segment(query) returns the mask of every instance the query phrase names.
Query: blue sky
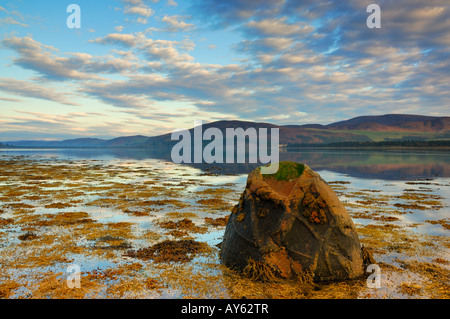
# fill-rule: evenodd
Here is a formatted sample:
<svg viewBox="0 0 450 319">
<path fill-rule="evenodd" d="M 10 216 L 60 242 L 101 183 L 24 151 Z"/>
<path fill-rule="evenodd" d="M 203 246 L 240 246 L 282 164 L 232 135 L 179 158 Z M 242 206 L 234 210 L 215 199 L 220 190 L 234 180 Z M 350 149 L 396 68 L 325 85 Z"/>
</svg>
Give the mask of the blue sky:
<svg viewBox="0 0 450 319">
<path fill-rule="evenodd" d="M 128 135 L 152 135 L 170 132 L 174 129 L 192 127 L 194 120 L 212 121 L 224 119 L 247 120 L 283 124 L 329 123 L 361 115 L 379 115 L 389 113 L 399 113 L 448 116 L 450 96 L 450 3 L 445 0 L 400 0 L 396 1 L 378 0 L 321 1 L 301 0 L 207 0 L 100 0 L 96 1 L 76 0 L 29 0 L 15 1 L 1 0 L 0 8 L 0 141 L 27 139 L 62 139 L 80 137 L 109 138 Z M 369 29 L 366 25 L 367 7 L 372 2 L 381 6 L 381 29 Z M 72 3 L 81 7 L 81 29 L 68 29 L 66 7 Z"/>
</svg>

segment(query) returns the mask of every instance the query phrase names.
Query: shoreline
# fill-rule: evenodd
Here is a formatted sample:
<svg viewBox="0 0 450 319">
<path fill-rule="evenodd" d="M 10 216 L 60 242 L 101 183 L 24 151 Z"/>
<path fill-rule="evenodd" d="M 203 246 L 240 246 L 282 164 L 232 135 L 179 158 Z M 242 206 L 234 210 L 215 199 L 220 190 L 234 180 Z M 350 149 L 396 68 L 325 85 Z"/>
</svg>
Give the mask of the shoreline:
<svg viewBox="0 0 450 319">
<path fill-rule="evenodd" d="M 316 299 L 331 298 L 448 298 L 450 289 L 441 278 L 450 268 L 447 260 L 449 221 L 444 212 L 450 205 L 446 188 L 450 186 L 450 178 L 442 178 L 418 182 L 411 179 L 396 181 L 363 180 L 332 172 L 322 172 L 321 176 L 330 184 L 352 217 L 362 244 L 371 249 L 383 273 L 383 289 L 373 291 L 367 287 L 365 279 L 347 282 L 317 283 L 307 286 L 292 281 L 268 283 L 255 281 L 241 276 L 226 268 L 219 262 L 217 245 L 220 241 L 230 209 L 237 202 L 245 184 L 244 180 L 235 175 L 225 176 L 216 179 L 195 169 L 160 160 L 143 163 L 136 160 L 115 163 L 105 160 L 52 160 L 41 162 L 28 156 L 9 161 L 7 156 L 0 159 L 0 238 L 3 244 L 0 250 L 3 271 L 0 275 L 0 296 L 7 299 L 24 298 L 216 298 Z M 81 289 L 69 289 L 66 284 L 68 274 L 65 269 L 72 264 L 80 265 L 81 272 Z M 179 255 L 177 244 L 187 245 L 192 253 Z M 155 259 L 153 253 L 163 248 L 167 253 Z"/>
</svg>

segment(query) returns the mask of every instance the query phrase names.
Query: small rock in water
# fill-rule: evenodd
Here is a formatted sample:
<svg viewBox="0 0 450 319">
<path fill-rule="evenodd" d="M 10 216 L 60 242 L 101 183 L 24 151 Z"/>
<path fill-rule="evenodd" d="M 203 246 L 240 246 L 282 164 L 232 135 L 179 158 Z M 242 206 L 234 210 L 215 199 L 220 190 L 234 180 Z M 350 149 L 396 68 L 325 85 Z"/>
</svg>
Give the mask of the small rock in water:
<svg viewBox="0 0 450 319">
<path fill-rule="evenodd" d="M 262 175 L 259 167 L 248 175 L 247 184 L 238 204 L 234 207 L 227 224 L 220 253 L 221 261 L 228 267 L 245 273 L 250 264 L 252 270 L 262 268 L 266 274 L 269 269 L 276 278 L 302 278 L 307 273 L 315 280 L 340 280 L 356 278 L 364 274 L 363 266 L 364 258 L 360 243 L 351 217 L 330 186 L 315 172 L 306 165 L 293 162 L 280 162 L 277 174 Z"/>
</svg>

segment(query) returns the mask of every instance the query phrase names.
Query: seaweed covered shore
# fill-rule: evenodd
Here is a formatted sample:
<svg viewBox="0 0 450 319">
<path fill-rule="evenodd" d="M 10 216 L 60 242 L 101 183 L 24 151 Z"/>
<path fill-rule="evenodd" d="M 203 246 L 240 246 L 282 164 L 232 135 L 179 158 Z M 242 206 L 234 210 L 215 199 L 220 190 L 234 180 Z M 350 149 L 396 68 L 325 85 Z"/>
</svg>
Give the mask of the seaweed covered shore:
<svg viewBox="0 0 450 319">
<path fill-rule="evenodd" d="M 362 243 L 372 248 L 381 269 L 381 286 L 375 289 L 368 287 L 366 278 L 344 282 L 328 282 L 260 280 L 251 276 L 242 276 L 222 266 L 219 261 L 218 250 L 231 208 L 236 204 L 245 186 L 246 175 L 221 175 L 159 160 L 76 160 L 34 156 L 12 156 L 2 155 L 0 162 L 0 298 L 271 298 L 450 298 L 449 274 L 450 270 L 450 256 L 449 179 L 439 178 L 429 180 L 375 181 L 369 185 L 340 174 L 321 174 L 334 189 L 354 220 Z M 80 267 L 80 286 L 73 288 L 68 285 L 71 264 Z"/>
</svg>

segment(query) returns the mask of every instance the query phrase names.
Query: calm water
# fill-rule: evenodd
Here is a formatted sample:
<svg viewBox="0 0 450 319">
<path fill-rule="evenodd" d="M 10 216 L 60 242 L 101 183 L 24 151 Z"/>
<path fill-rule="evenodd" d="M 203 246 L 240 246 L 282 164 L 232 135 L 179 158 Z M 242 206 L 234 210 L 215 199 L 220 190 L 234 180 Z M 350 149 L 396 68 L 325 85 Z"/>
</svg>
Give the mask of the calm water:
<svg viewBox="0 0 450 319">
<path fill-rule="evenodd" d="M 371 179 L 394 180 L 433 178 L 441 177 L 450 179 L 450 151 L 446 150 L 423 149 L 409 150 L 366 150 L 332 149 L 302 149 L 297 151 L 280 152 L 280 160 L 294 161 L 306 164 L 316 171 L 325 170 L 360 178 Z M 171 162 L 170 150 L 120 149 L 0 149 L 0 156 L 31 156 L 37 158 L 41 157 L 48 158 L 72 159 L 109 160 L 117 159 L 134 160 L 159 159 Z M 216 174 L 246 174 L 261 164 L 228 164 L 188 164 L 192 166 L 201 169 L 213 170 Z"/>
<path fill-rule="evenodd" d="M 413 231 L 424 234 L 449 236 L 450 231 L 442 226 L 423 221 L 449 220 L 450 216 L 450 152 L 445 150 L 418 149 L 414 150 L 395 150 L 303 149 L 298 151 L 280 152 L 280 159 L 305 163 L 322 176 L 327 182 L 343 184 L 342 189 L 335 185 L 337 194 L 350 210 L 359 211 L 364 208 L 357 201 L 378 200 L 367 196 L 357 196 L 353 194 L 374 192 L 378 196 L 390 198 L 378 205 L 386 210 L 394 209 L 403 213 L 396 223 L 402 226 L 412 226 Z M 0 159 L 20 156 L 32 160 L 67 160 L 76 162 L 81 160 L 98 161 L 101 165 L 112 161 L 116 164 L 132 162 L 136 165 L 147 166 L 157 169 L 160 165 L 171 161 L 170 150 L 112 149 L 1 149 Z M 207 181 L 219 185 L 229 183 L 240 185 L 237 194 L 244 189 L 247 175 L 250 171 L 261 164 L 226 164 L 182 164 L 183 168 L 191 170 L 193 179 L 200 172 L 212 174 Z M 419 193 L 439 197 L 440 207 L 430 205 L 415 209 L 397 209 L 399 204 L 415 204 L 410 200 L 404 200 L 405 195 Z M 375 222 L 370 219 L 354 219 L 356 223 L 365 224 Z M 176 164 L 170 163 L 176 168 Z"/>
</svg>

